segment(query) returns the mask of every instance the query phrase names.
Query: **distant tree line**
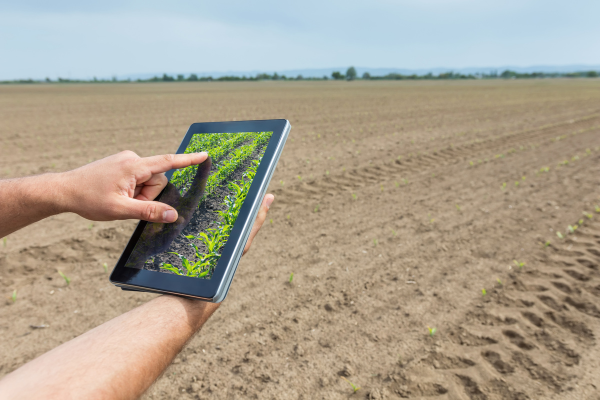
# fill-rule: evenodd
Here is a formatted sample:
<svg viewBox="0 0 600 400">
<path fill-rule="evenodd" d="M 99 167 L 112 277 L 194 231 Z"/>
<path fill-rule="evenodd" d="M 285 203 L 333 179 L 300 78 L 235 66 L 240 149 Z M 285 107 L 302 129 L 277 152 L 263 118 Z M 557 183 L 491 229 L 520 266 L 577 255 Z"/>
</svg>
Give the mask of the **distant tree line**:
<svg viewBox="0 0 600 400">
<path fill-rule="evenodd" d="M 101 83 L 124 82 L 185 82 L 238 81 L 262 81 L 266 80 L 281 81 L 292 81 L 344 80 L 351 81 L 359 79 L 364 80 L 454 80 L 477 79 L 528 79 L 551 78 L 596 78 L 600 76 L 600 71 L 585 71 L 565 73 L 549 72 L 520 73 L 509 70 L 498 72 L 471 74 L 463 74 L 450 71 L 436 75 L 430 73 L 422 75 L 406 75 L 395 73 L 379 76 L 375 76 L 366 72 L 359 78 L 355 67 L 349 67 L 344 75 L 339 71 L 332 72 L 331 77 L 326 76 L 320 77 L 304 77 L 300 75 L 291 78 L 285 75 L 261 73 L 254 76 L 223 76 L 216 78 L 209 76 L 199 76 L 193 73 L 186 77 L 181 74 L 174 76 L 165 74 L 147 79 L 140 79 L 134 80 L 128 79 L 120 80 L 115 77 L 108 79 L 99 79 L 95 77 L 90 80 L 76 80 L 63 78 L 39 80 L 28 79 L 0 81 L 1 84 L 71 83 Z"/>
</svg>

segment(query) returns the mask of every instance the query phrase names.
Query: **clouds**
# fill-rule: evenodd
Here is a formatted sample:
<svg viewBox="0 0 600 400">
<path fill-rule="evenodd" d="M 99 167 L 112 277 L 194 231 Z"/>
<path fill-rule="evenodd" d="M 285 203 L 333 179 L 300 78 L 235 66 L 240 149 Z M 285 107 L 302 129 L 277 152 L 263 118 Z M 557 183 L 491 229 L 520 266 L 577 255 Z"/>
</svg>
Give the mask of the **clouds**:
<svg viewBox="0 0 600 400">
<path fill-rule="evenodd" d="M 600 2 L 574 1 L 567 8 L 552 1 L 517 1 L 433 0 L 411 1 L 374 0 L 367 2 L 320 1 L 286 2 L 271 0 L 217 2 L 181 0 L 167 2 L 130 0 L 126 1 L 81 2 L 60 0 L 52 2 L 40 1 L 0 2 L 0 79 L 57 77 L 81 77 L 121 75 L 132 73 L 181 72 L 227 70 L 275 70 L 352 65 L 422 68 L 442 66 L 455 67 L 492 65 L 565 64 L 579 63 L 600 64 L 600 53 L 590 51 L 590 43 L 600 43 L 600 29 L 592 17 L 600 14 Z"/>
</svg>

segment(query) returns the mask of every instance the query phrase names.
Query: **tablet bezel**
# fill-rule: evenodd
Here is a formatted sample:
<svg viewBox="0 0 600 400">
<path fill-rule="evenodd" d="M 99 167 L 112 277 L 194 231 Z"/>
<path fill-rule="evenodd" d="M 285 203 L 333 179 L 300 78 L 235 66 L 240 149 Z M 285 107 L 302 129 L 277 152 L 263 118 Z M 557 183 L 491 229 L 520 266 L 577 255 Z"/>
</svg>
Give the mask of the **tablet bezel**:
<svg viewBox="0 0 600 400">
<path fill-rule="evenodd" d="M 113 284 L 127 288 L 136 288 L 144 290 L 182 295 L 210 301 L 219 296 L 218 302 L 225 296 L 219 294 L 227 290 L 229 285 L 225 282 L 232 268 L 236 267 L 248 235 L 249 223 L 253 223 L 258 208 L 262 199 L 258 199 L 263 193 L 274 170 L 273 161 L 277 162 L 281 149 L 280 145 L 289 131 L 287 119 L 278 120 L 243 121 L 196 123 L 191 125 L 176 153 L 181 155 L 187 147 L 193 135 L 206 133 L 273 132 L 246 198 L 226 243 L 211 279 L 207 280 L 154 271 L 125 267 L 126 262 L 140 237 L 147 221 L 140 221 L 110 276 L 110 280 Z M 166 174 L 169 181 L 175 170 L 170 170 Z M 227 289 L 223 284 L 227 284 Z"/>
</svg>

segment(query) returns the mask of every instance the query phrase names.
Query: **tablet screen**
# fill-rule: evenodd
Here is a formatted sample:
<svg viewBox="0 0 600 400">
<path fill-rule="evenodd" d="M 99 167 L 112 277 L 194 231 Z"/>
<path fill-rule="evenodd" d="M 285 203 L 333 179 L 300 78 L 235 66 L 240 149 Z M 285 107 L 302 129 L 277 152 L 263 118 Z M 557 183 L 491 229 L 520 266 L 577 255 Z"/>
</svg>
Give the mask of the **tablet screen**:
<svg viewBox="0 0 600 400">
<path fill-rule="evenodd" d="M 240 132 L 238 133 L 205 133 L 192 135 L 185 154 L 204 151 L 208 152 L 210 158 L 202 164 L 175 171 L 165 189 L 157 200 L 173 206 L 178 212 L 179 216 L 178 220 L 171 224 L 157 223 L 147 223 L 125 266 L 130 268 L 143 269 L 210 280 L 244 201 L 273 132 Z"/>
</svg>

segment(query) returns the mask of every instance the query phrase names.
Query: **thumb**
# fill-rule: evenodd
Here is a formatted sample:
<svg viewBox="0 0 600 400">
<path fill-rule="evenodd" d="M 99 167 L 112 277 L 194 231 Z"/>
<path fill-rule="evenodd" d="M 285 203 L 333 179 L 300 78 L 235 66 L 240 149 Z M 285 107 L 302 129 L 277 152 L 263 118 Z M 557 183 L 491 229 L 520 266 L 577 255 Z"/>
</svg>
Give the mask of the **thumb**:
<svg viewBox="0 0 600 400">
<path fill-rule="evenodd" d="M 164 203 L 153 201 L 146 201 L 128 198 L 126 198 L 122 207 L 123 219 L 138 219 L 151 222 L 166 223 L 170 223 L 175 222 L 178 218 L 178 213 L 174 208 Z"/>
</svg>

